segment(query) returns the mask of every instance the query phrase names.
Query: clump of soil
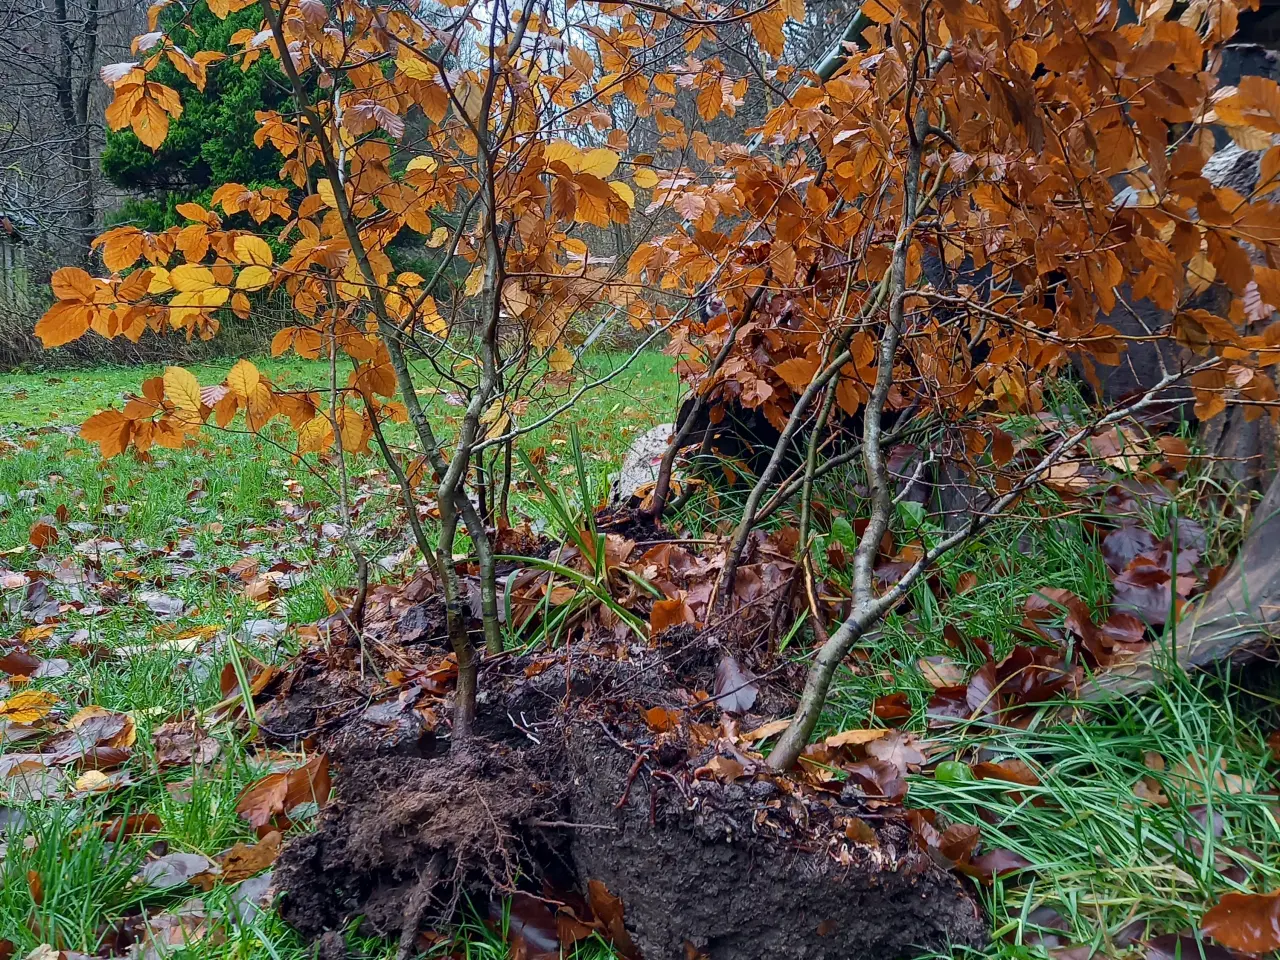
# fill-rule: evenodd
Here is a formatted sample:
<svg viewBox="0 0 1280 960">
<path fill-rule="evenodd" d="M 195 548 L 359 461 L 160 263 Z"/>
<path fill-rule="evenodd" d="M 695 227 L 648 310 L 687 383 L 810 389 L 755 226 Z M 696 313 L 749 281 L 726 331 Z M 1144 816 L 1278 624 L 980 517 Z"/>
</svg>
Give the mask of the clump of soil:
<svg viewBox="0 0 1280 960">
<path fill-rule="evenodd" d="M 539 823 L 557 813 L 564 785 L 544 781 L 519 752 L 486 743 L 484 748 L 432 757 L 389 757 L 344 765 L 338 783 L 338 800 L 327 807 L 315 832 L 292 841 L 279 861 L 275 880 L 283 893 L 282 916 L 310 938 L 342 927 L 359 915 L 368 933 L 400 937 L 410 924 L 412 936 L 423 922 L 448 920 L 461 894 L 513 889 L 518 875 L 533 873 L 554 851 Z"/>
<path fill-rule="evenodd" d="M 654 648 L 607 645 L 485 661 L 477 738 L 464 750 L 447 751 L 445 704 L 428 705 L 422 691 L 407 684 L 391 699 L 339 713 L 323 699 L 358 687 L 314 674 L 284 687 L 280 702 L 263 711 L 274 731 L 292 725 L 333 758 L 338 799 L 324 811 L 317 832 L 288 843 L 277 868 L 284 917 L 312 938 L 361 918 L 366 932 L 397 936 L 446 921 L 462 895 L 527 891 L 562 904 L 600 883 L 623 901 L 626 930 L 646 960 L 778 960 L 840 958 L 891 960 L 950 943 L 980 945 L 986 928 L 975 901 L 962 881 L 920 850 L 899 806 L 817 789 L 775 774 L 734 746 L 733 729 L 748 729 L 790 708 L 787 688 L 761 680 L 752 701 L 730 716 L 712 694 L 726 651 L 717 638 L 679 627 Z M 863 830 L 850 840 L 847 814 L 855 814 Z"/>
<path fill-rule="evenodd" d="M 834 830 L 823 843 L 781 836 L 768 822 L 771 817 L 787 818 L 796 802 L 769 779 L 724 784 L 711 779 L 694 779 L 683 793 L 657 771 L 627 787 L 632 759 L 590 725 L 577 724 L 570 732 L 571 815 L 575 822 L 612 824 L 614 831 L 575 830 L 569 846 L 573 862 L 582 875 L 602 881 L 626 906 L 626 924 L 645 958 L 708 957 L 712 960 L 802 960 L 889 960 L 950 942 L 978 947 L 984 940 L 986 924 L 976 904 L 955 875 L 943 870 L 913 844 L 910 830 L 899 822 L 887 821 L 879 827 L 875 845 L 851 842 Z M 803 805 L 801 817 L 821 816 L 822 806 Z M 615 805 L 625 792 L 628 800 L 620 810 Z"/>
</svg>

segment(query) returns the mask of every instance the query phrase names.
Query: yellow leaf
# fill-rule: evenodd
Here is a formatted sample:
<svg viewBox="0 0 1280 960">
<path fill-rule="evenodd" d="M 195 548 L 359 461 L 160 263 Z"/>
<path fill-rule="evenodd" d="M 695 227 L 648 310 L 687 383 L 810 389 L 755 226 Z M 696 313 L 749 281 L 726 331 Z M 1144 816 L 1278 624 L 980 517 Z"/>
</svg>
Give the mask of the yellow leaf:
<svg viewBox="0 0 1280 960">
<path fill-rule="evenodd" d="M 181 292 L 175 295 L 170 302 L 171 314 L 177 312 L 179 308 L 191 308 L 195 310 L 222 306 L 226 301 L 231 293 L 227 287 L 214 286 L 208 288 Z"/>
<path fill-rule="evenodd" d="M 464 288 L 464 294 L 469 297 L 474 296 L 480 292 L 484 283 L 485 269 L 483 263 L 477 263 L 467 278 Z"/>
<path fill-rule="evenodd" d="M 510 415 L 507 413 L 502 413 L 488 428 L 485 439 L 490 440 L 503 435 L 507 428 L 510 422 Z"/>
<path fill-rule="evenodd" d="M 177 409 L 192 413 L 198 414 L 202 406 L 199 382 L 191 372 L 181 367 L 171 366 L 166 368 L 163 378 L 165 396 Z"/>
<path fill-rule="evenodd" d="M 847 730 L 828 737 L 824 741 L 827 746 L 833 748 L 849 745 L 861 745 L 881 738 L 887 735 L 888 729 L 857 729 Z"/>
<path fill-rule="evenodd" d="M 147 293 L 153 295 L 171 292 L 174 288 L 170 279 L 169 272 L 166 268 L 157 266 L 150 269 L 151 276 L 149 282 Z"/>
<path fill-rule="evenodd" d="M 622 181 L 608 181 L 609 185 L 612 190 L 630 209 L 634 209 L 635 205 L 635 195 L 629 185 Z"/>
<path fill-rule="evenodd" d="M 236 255 L 243 264 L 270 266 L 273 262 L 272 252 L 266 241 L 259 237 L 252 235 L 243 235 L 235 237 L 234 246 Z"/>
<path fill-rule="evenodd" d="M 0 717 L 13 723 L 22 724 L 34 723 L 47 715 L 58 699 L 55 693 L 41 690 L 26 690 L 16 694 L 0 704 Z"/>
<path fill-rule="evenodd" d="M 409 79 L 426 81 L 434 79 L 437 71 L 433 64 L 402 45 L 398 45 L 396 57 L 396 65 L 399 73 Z"/>
<path fill-rule="evenodd" d="M 209 268 L 196 264 L 182 264 L 169 271 L 167 281 L 176 291 L 187 293 L 203 291 L 217 285 L 212 272 Z"/>
<path fill-rule="evenodd" d="M 78 792 L 87 793 L 108 791 L 112 786 L 112 782 L 109 776 L 98 770 L 88 770 L 79 776 L 74 783 L 74 789 Z"/>
<path fill-rule="evenodd" d="M 135 107 L 131 123 L 134 133 L 143 144 L 155 150 L 163 143 L 169 128 L 169 115 L 156 100 L 144 96 Z"/>
<path fill-rule="evenodd" d="M 429 173 L 433 172 L 438 168 L 439 164 L 437 160 L 433 157 L 424 155 L 420 155 L 411 159 L 406 166 L 406 172 L 414 172 L 418 170 L 424 170 Z"/>
<path fill-rule="evenodd" d="M 333 440 L 332 424 L 326 416 L 317 416 L 302 425 L 298 432 L 298 442 L 297 453 L 301 455 L 308 452 L 317 452 L 322 451 L 332 446 Z"/>
<path fill-rule="evenodd" d="M 316 193 L 325 205 L 332 208 L 336 208 L 336 197 L 332 185 L 328 180 L 322 178 L 316 182 Z"/>
<path fill-rule="evenodd" d="M 426 243 L 426 246 L 433 249 L 443 246 L 448 241 L 450 230 L 444 226 L 440 226 L 435 228 Z"/>
<path fill-rule="evenodd" d="M 641 167 L 636 169 L 633 175 L 633 180 L 637 187 L 646 189 L 650 189 L 657 185 L 659 178 L 657 174 L 650 168 Z"/>
<path fill-rule="evenodd" d="M 593 175 L 603 179 L 612 174 L 618 165 L 620 159 L 618 154 L 611 150 L 604 148 L 598 148 L 589 151 L 582 156 L 577 172 Z"/>
<path fill-rule="evenodd" d="M 248 291 L 260 290 L 271 282 L 272 276 L 271 270 L 266 266 L 256 264 L 243 268 L 237 278 L 236 285 L 237 289 Z"/>
<path fill-rule="evenodd" d="M 564 163 L 572 170 L 576 170 L 582 155 L 577 147 L 565 140 L 554 140 L 544 147 L 544 159 L 547 164 L 558 161 Z"/>
<path fill-rule="evenodd" d="M 744 734 L 740 734 L 738 738 L 739 742 L 753 743 L 781 733 L 790 725 L 792 721 L 788 718 L 768 722 Z"/>
<path fill-rule="evenodd" d="M 241 359 L 230 370 L 227 377 L 227 386 L 242 398 L 248 399 L 253 395 L 260 382 L 260 375 L 255 365 L 247 359 Z"/>
<path fill-rule="evenodd" d="M 548 359 L 548 365 L 551 370 L 558 373 L 566 372 L 572 369 L 577 359 L 572 352 L 563 347 L 557 346 Z"/>
</svg>

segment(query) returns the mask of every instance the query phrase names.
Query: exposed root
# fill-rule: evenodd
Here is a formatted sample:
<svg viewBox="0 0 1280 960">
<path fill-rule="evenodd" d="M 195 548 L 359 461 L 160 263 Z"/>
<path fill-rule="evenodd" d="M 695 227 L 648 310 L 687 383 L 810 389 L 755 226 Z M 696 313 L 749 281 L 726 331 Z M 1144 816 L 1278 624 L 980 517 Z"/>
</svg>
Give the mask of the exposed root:
<svg viewBox="0 0 1280 960">
<path fill-rule="evenodd" d="M 434 890 L 439 880 L 444 861 L 443 853 L 437 852 L 431 858 L 424 868 L 406 906 L 404 920 L 401 930 L 396 960 L 408 960 L 415 952 L 416 941 L 431 904 Z"/>
</svg>

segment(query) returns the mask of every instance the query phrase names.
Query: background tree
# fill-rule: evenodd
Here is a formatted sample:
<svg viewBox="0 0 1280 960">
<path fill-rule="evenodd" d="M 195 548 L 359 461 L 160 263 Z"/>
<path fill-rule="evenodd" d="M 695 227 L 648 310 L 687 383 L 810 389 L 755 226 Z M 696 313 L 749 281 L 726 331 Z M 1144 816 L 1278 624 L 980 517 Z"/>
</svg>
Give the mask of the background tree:
<svg viewBox="0 0 1280 960">
<path fill-rule="evenodd" d="M 97 73 L 104 64 L 120 58 L 133 34 L 143 21 L 139 5 L 131 0 L 42 0 L 33 4 L 11 0 L 0 6 L 0 78 L 6 92 L 0 111 L 0 153 L 6 170 L 3 180 L 5 206 L 21 212 L 31 222 L 38 249 L 34 262 L 89 263 L 91 242 L 101 226 L 103 209 L 108 205 L 97 165 L 103 142 L 101 116 L 106 99 Z"/>
</svg>

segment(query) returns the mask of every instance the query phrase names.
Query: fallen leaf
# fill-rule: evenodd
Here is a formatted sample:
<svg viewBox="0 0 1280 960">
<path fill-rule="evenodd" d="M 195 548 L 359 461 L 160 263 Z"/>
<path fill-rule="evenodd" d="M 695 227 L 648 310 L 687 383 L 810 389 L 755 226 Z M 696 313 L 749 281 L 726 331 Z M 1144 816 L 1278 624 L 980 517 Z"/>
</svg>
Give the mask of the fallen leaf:
<svg viewBox="0 0 1280 960">
<path fill-rule="evenodd" d="M 695 623 L 696 619 L 692 610 L 683 598 L 656 600 L 651 611 L 650 622 L 651 635 L 655 637 L 668 630 L 678 626 Z"/>
<path fill-rule="evenodd" d="M 884 728 L 876 729 L 853 729 L 842 731 L 826 738 L 824 742 L 827 747 L 834 749 L 846 746 L 866 744 L 886 736 L 890 731 Z"/>
<path fill-rule="evenodd" d="M 46 717 L 58 699 L 57 695 L 49 691 L 35 690 L 23 690 L 0 704 L 0 717 L 14 723 L 25 724 L 33 723 Z"/>
<path fill-rule="evenodd" d="M 167 854 L 145 864 L 135 878 L 136 881 L 157 889 L 167 889 L 191 882 L 205 873 L 215 876 L 221 872 L 219 867 L 205 856 L 193 853 L 176 852 Z"/>
<path fill-rule="evenodd" d="M 990 883 L 993 879 L 1019 872 L 1032 866 L 1031 862 L 1012 851 L 997 848 L 956 866 L 958 870 L 985 883 Z"/>
<path fill-rule="evenodd" d="M 710 760 L 707 764 L 695 772 L 695 776 L 704 771 L 708 772 L 718 780 L 727 783 L 741 777 L 745 771 L 743 765 L 735 759 L 718 755 Z"/>
<path fill-rule="evenodd" d="M 745 733 L 739 735 L 738 740 L 745 743 L 753 743 L 763 740 L 781 733 L 787 729 L 791 722 L 790 718 L 767 722 Z"/>
<path fill-rule="evenodd" d="M 1156 937 L 1145 943 L 1146 950 L 1144 960 L 1202 960 L 1239 960 L 1236 954 L 1226 949 L 1202 941 L 1198 938 L 1189 934 L 1169 934 Z"/>
<path fill-rule="evenodd" d="M 646 723 L 652 730 L 659 733 L 666 732 L 677 727 L 680 721 L 680 715 L 679 711 L 658 706 L 645 710 L 644 715 Z"/>
<path fill-rule="evenodd" d="M 58 543 L 59 535 L 55 526 L 47 520 L 43 519 L 37 521 L 30 527 L 28 540 L 31 545 L 42 551 L 46 546 Z"/>
<path fill-rule="evenodd" d="M 591 908 L 597 920 L 601 921 L 608 932 L 609 938 L 619 954 L 628 960 L 635 960 L 640 956 L 625 926 L 624 919 L 624 907 L 621 899 L 611 893 L 603 882 L 591 878 L 588 882 L 588 897 Z"/>
<path fill-rule="evenodd" d="M 759 691 L 755 676 L 742 668 L 734 657 L 726 655 L 718 663 L 715 676 L 713 695 L 722 710 L 732 713 L 744 713 L 750 710 L 757 698 Z"/>
<path fill-rule="evenodd" d="M 157 764 L 161 767 L 167 767 L 191 764 L 203 766 L 212 762 L 219 754 L 221 748 L 219 742 L 205 733 L 195 720 L 166 722 L 153 732 L 152 739 Z"/>
<path fill-rule="evenodd" d="M 955 686 L 965 683 L 968 671 L 965 665 L 951 658 L 944 656 L 933 656 L 920 659 L 917 664 L 926 681 L 936 689 Z"/>
<path fill-rule="evenodd" d="M 900 774 L 906 774 L 909 767 L 917 768 L 925 762 L 925 756 L 917 746 L 914 734 L 904 734 L 894 729 L 884 737 L 867 743 L 866 750 L 868 755 L 896 767 Z"/>
<path fill-rule="evenodd" d="M 1032 769 L 1023 761 L 1016 759 L 1009 759 L 998 762 L 980 762 L 971 766 L 972 771 L 978 779 L 996 779 L 1028 786 L 1038 786 L 1042 782 Z"/>
<path fill-rule="evenodd" d="M 237 802 L 236 809 L 239 815 L 257 829 L 260 837 L 270 832 L 274 823 L 280 828 L 287 828 L 291 822 L 290 815 L 303 805 L 315 804 L 320 809 L 327 804 L 331 790 L 327 756 L 319 754 L 301 766 L 285 772 L 272 773 L 245 789 Z"/>
<path fill-rule="evenodd" d="M 100 793 L 112 789 L 113 783 L 110 777 L 98 770 L 89 770 L 79 776 L 74 783 L 74 789 L 81 793 Z"/>
<path fill-rule="evenodd" d="M 938 850 L 947 859 L 957 863 L 967 860 L 976 848 L 980 838 L 980 829 L 977 825 L 961 824 L 951 824 L 940 834 Z"/>
<path fill-rule="evenodd" d="M 1201 921 L 1201 929 L 1215 940 L 1231 949 L 1249 953 L 1268 953 L 1280 949 L 1280 890 L 1267 894 L 1227 893 L 1215 906 L 1205 913 Z"/>
<path fill-rule="evenodd" d="M 222 853 L 217 859 L 222 869 L 222 881 L 229 884 L 237 883 L 259 873 L 273 865 L 280 852 L 281 834 L 277 831 L 271 831 L 255 844 L 238 843 Z"/>
</svg>

